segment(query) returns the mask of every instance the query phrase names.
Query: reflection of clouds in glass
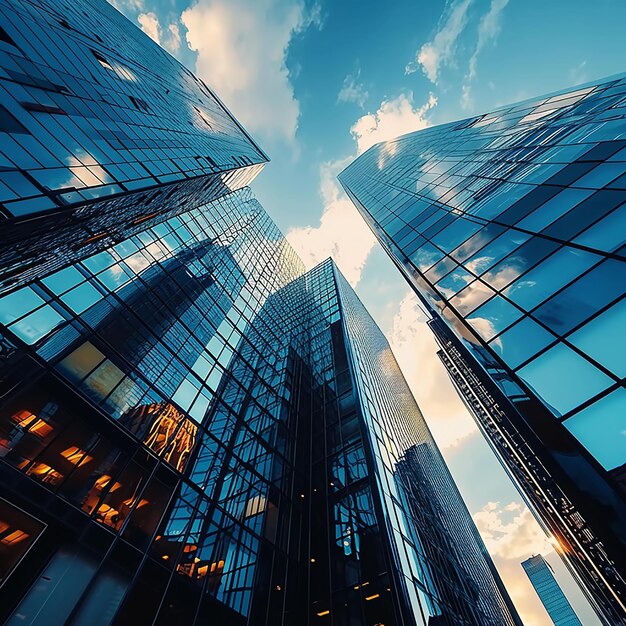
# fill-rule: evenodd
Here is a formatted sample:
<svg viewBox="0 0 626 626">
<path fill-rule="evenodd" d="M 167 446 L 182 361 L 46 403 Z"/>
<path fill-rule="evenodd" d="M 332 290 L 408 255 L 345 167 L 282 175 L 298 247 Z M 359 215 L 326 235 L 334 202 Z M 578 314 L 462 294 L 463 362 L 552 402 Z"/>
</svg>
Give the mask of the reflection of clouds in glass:
<svg viewBox="0 0 626 626">
<path fill-rule="evenodd" d="M 460 314 L 464 316 L 468 314 L 494 295 L 492 290 L 486 285 L 476 280 L 454 297 L 451 302 Z"/>
<path fill-rule="evenodd" d="M 537 282 L 532 280 L 522 280 L 514 283 L 505 295 L 511 297 L 517 291 L 526 289 L 530 289 L 537 285 Z"/>
<path fill-rule="evenodd" d="M 493 263 L 494 258 L 490 256 L 482 256 L 474 259 L 466 263 L 466 268 L 471 272 L 478 275 Z"/>
<path fill-rule="evenodd" d="M 496 290 L 500 290 L 508 285 L 520 275 L 524 269 L 525 259 L 518 257 L 513 257 L 502 264 L 501 264 L 491 271 L 489 271 L 481 278 Z"/>
<path fill-rule="evenodd" d="M 397 154 L 398 150 L 398 143 L 394 141 L 388 141 L 380 146 L 380 151 L 378 157 L 378 166 L 379 170 L 382 170 L 391 158 L 392 158 Z"/>
<path fill-rule="evenodd" d="M 471 325 L 485 341 L 489 341 L 497 332 L 494 324 L 492 321 L 485 318 L 469 318 L 468 321 Z M 502 348 L 501 338 L 497 338 L 492 344 Z"/>
</svg>

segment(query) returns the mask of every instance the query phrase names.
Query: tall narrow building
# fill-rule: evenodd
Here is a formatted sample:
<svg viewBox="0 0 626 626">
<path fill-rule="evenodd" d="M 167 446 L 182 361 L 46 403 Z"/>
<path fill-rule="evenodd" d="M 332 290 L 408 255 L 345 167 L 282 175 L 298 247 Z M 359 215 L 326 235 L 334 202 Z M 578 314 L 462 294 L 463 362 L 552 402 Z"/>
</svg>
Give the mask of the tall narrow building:
<svg viewBox="0 0 626 626">
<path fill-rule="evenodd" d="M 0 0 L 1 157 L 0 358 L 0 620 L 11 625 L 162 625 L 278 626 L 379 624 L 403 626 L 520 626 L 520 621 L 381 332 L 330 259 L 309 272 L 246 186 L 267 158 L 209 89 L 102 0 Z"/>
<path fill-rule="evenodd" d="M 540 555 L 535 555 L 521 563 L 524 569 L 547 612 L 555 626 L 583 626 L 557 582 L 549 563 Z"/>
<path fill-rule="evenodd" d="M 416 132 L 373 146 L 340 174 L 340 181 L 375 235 L 421 300 L 431 318 L 430 325 L 440 345 L 440 355 L 456 387 L 512 478 L 546 529 L 558 540 L 561 551 L 606 625 L 626 624 L 626 400 L 624 360 L 626 273 L 626 79 L 621 76 L 505 107 L 493 112 Z"/>
</svg>

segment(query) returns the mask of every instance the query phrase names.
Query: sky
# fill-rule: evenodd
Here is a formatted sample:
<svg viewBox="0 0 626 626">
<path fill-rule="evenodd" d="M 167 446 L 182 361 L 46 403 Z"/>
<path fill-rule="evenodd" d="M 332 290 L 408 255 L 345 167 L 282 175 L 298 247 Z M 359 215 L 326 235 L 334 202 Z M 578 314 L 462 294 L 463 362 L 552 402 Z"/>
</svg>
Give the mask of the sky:
<svg viewBox="0 0 626 626">
<path fill-rule="evenodd" d="M 585 626 L 600 624 L 489 448 L 454 391 L 436 355 L 436 348 L 414 295 L 380 247 L 336 181 L 336 175 L 369 146 L 407 132 L 488 111 L 499 106 L 624 71 L 626 2 L 615 0 L 387 0 L 109 0 L 129 19 L 202 78 L 257 140 L 271 160 L 251 186 L 256 195 L 309 267 L 331 255 L 386 335 L 526 626 L 550 626 L 551 622 L 519 564 L 533 553 L 543 553 L 556 571 L 557 578 Z"/>
</svg>

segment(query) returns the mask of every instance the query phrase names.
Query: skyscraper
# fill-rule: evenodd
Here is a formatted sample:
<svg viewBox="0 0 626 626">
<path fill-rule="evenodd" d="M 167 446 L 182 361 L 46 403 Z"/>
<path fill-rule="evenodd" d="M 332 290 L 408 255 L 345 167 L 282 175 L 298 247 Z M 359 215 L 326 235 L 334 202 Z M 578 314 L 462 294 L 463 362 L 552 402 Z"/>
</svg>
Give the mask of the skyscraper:
<svg viewBox="0 0 626 626">
<path fill-rule="evenodd" d="M 555 626 L 583 626 L 559 586 L 549 565 L 542 555 L 535 555 L 521 563 L 523 567 Z"/>
<path fill-rule="evenodd" d="M 308 272 L 246 185 L 267 158 L 208 88 L 101 0 L 0 2 L 1 132 L 1 221 L 0 371 L 0 618 L 11 624 L 218 624 L 226 626 L 329 624 L 512 626 L 520 622 L 385 339 L 331 260 Z"/>
<path fill-rule="evenodd" d="M 490 113 L 412 133 L 372 147 L 339 175 L 341 183 L 383 246 L 422 301 L 431 318 L 430 325 L 440 345 L 442 361 L 487 438 L 540 520 L 558 541 L 561 551 L 607 625 L 626 624 L 626 493 L 624 489 L 626 392 L 624 386 L 623 349 L 626 263 L 624 217 L 626 213 L 626 79 L 621 76 L 508 106 Z"/>
<path fill-rule="evenodd" d="M 104 248 L 163 219 L 202 204 L 250 183 L 268 158 L 214 94 L 202 82 L 103 0 L 55 1 L 0 0 L 0 136 L 0 197 L 3 245 L 0 254 L 0 290 L 17 284 L 44 271 L 51 271 L 67 261 Z"/>
</svg>

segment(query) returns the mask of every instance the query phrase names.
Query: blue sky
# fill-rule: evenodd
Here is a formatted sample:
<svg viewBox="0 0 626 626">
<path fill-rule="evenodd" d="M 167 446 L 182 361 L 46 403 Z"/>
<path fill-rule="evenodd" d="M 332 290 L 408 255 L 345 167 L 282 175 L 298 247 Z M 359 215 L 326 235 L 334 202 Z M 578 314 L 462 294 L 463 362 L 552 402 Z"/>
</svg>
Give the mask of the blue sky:
<svg viewBox="0 0 626 626">
<path fill-rule="evenodd" d="M 387 336 L 527 626 L 546 626 L 551 623 L 518 564 L 533 552 L 545 552 L 585 626 L 599 623 L 563 568 L 454 393 L 435 355 L 435 346 L 413 296 L 336 183 L 335 175 L 369 145 L 425 126 L 457 119 L 536 95 L 624 71 L 626 4 L 623 0 L 397 0 L 383 3 L 361 0 L 109 0 L 135 23 L 204 79 L 261 144 L 272 160 L 252 186 L 259 199 L 309 265 L 332 255 Z"/>
</svg>

